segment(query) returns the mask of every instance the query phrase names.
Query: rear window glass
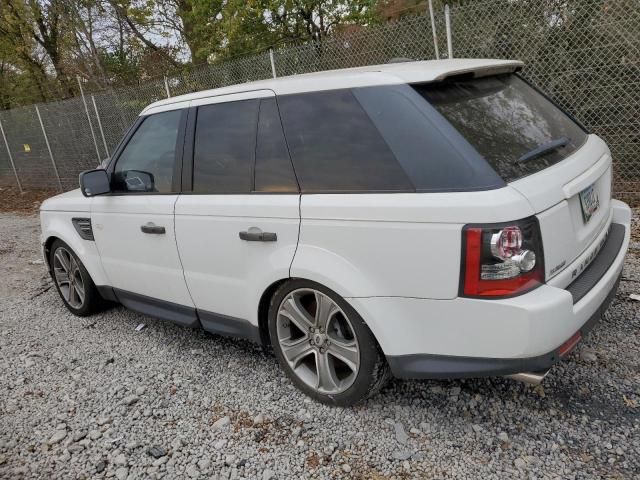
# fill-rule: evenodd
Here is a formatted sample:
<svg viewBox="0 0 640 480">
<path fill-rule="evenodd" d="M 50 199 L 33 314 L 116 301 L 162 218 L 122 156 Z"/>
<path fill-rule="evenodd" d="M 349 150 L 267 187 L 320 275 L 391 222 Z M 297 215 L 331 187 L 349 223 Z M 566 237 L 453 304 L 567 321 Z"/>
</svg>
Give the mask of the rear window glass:
<svg viewBox="0 0 640 480">
<path fill-rule="evenodd" d="M 297 176 L 303 192 L 338 192 L 369 191 L 382 192 L 413 191 L 414 187 L 378 130 L 350 90 L 334 90 L 282 96 L 278 100 L 284 129 Z"/>
<path fill-rule="evenodd" d="M 544 169 L 564 159 L 584 143 L 587 136 L 583 129 L 550 101 L 516 75 L 502 75 L 490 77 L 413 86 L 443 117 L 461 133 L 464 137 L 491 165 L 505 181 L 509 182 Z M 556 144 L 561 146 L 546 149 L 545 153 L 526 161 L 518 160 L 537 148 Z"/>
</svg>

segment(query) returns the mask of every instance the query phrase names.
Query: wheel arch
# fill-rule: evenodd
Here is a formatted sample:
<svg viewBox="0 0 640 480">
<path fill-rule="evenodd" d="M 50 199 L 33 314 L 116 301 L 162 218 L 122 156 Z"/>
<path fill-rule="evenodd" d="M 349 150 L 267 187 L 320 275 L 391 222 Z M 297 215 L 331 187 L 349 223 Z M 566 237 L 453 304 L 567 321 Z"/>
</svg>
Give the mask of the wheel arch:
<svg viewBox="0 0 640 480">
<path fill-rule="evenodd" d="M 330 286 L 311 278 L 301 277 L 288 277 L 276 281 L 269 285 L 262 295 L 259 302 L 258 309 L 258 321 L 260 340 L 263 347 L 270 347 L 271 343 L 269 333 L 268 317 L 271 300 L 276 292 L 281 286 L 290 281 L 299 280 L 307 281 L 325 288 L 331 291 L 342 298 L 362 319 L 364 323 L 371 332 L 376 342 L 382 351 L 384 350 L 376 332 L 377 328 L 371 322 L 367 320 L 367 316 L 365 312 L 360 311 L 349 298 L 343 296 L 341 293 Z"/>
<path fill-rule="evenodd" d="M 269 308 L 271 300 L 279 287 L 292 279 L 291 277 L 290 277 L 277 280 L 272 283 L 265 289 L 260 298 L 258 306 L 258 322 L 260 341 L 263 347 L 270 347 L 270 342 L 268 320 Z"/>
</svg>

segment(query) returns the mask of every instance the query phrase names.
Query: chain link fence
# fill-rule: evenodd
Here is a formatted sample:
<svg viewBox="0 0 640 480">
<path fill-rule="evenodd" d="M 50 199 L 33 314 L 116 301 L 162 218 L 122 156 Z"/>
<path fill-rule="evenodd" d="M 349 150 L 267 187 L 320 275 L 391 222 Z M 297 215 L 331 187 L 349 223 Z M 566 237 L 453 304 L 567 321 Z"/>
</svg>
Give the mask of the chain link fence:
<svg viewBox="0 0 640 480">
<path fill-rule="evenodd" d="M 138 85 L 87 94 L 81 97 L 0 112 L 0 121 L 4 129 L 6 143 L 0 135 L 0 185 L 16 185 L 16 174 L 23 189 L 54 188 L 68 190 L 77 187 L 78 172 L 94 167 L 111 154 L 125 131 L 144 107 L 154 101 L 171 96 L 271 77 L 273 70 L 280 76 L 384 63 L 395 57 L 419 59 L 447 58 L 447 45 L 443 4 L 436 0 L 434 25 L 427 13 L 376 26 L 356 29 L 315 42 L 278 48 L 273 51 L 273 65 L 268 51 L 197 68 L 188 73 L 142 82 Z M 583 123 L 588 129 L 604 138 L 611 148 L 615 164 L 615 190 L 617 195 L 637 203 L 640 199 L 640 9 L 637 0 L 489 0 L 462 4 L 451 8 L 453 55 L 459 58 L 510 58 L 525 61 L 523 75 L 546 92 Z M 433 27 L 438 35 L 434 43 Z"/>
</svg>

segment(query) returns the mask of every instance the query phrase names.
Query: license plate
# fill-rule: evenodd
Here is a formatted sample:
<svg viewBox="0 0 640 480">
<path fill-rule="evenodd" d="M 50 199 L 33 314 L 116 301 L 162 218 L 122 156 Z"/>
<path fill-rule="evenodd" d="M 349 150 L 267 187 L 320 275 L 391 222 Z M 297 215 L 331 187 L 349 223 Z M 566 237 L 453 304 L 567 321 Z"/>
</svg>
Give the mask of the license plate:
<svg viewBox="0 0 640 480">
<path fill-rule="evenodd" d="M 581 206 L 583 219 L 584 223 L 587 223 L 594 214 L 599 208 L 599 199 L 597 191 L 596 192 L 594 184 L 592 184 L 586 188 L 579 193 L 580 202 Z"/>
</svg>

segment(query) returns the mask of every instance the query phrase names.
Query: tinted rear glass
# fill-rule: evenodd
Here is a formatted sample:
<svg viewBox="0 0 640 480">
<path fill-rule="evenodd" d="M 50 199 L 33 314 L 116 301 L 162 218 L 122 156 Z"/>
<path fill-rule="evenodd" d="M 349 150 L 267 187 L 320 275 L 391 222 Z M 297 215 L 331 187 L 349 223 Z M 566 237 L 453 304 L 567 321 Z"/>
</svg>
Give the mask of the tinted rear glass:
<svg viewBox="0 0 640 480">
<path fill-rule="evenodd" d="M 465 138 L 430 105 L 426 100 L 407 84 L 358 88 L 352 91 L 375 125 L 399 163 L 410 179 L 416 191 L 421 192 L 450 191 L 468 191 L 497 188 L 504 186 L 504 182 Z"/>
<path fill-rule="evenodd" d="M 255 145 L 259 100 L 255 99 L 207 105 L 198 107 L 194 148 L 193 192 L 198 193 L 250 193 L 254 185 L 252 176 L 255 157 Z"/>
<path fill-rule="evenodd" d="M 298 192 L 298 185 L 289 155 L 275 98 L 267 98 L 260 101 L 260 107 L 258 129 L 255 152 L 256 152 L 255 167 L 255 191 L 260 192 L 283 193 Z"/>
<path fill-rule="evenodd" d="M 586 139 L 586 133 L 560 109 L 515 74 L 421 85 L 413 87 L 436 108 L 492 166 L 505 181 L 509 182 L 544 169 L 564 159 L 582 145 Z M 552 150 L 534 159 L 524 162 L 519 161 L 520 157 L 536 148 L 565 137 L 568 141 L 565 146 Z"/>
<path fill-rule="evenodd" d="M 284 129 L 298 179 L 303 192 L 336 192 L 369 191 L 382 192 L 413 191 L 414 187 L 378 130 L 350 90 L 335 90 L 282 96 L 278 100 Z"/>
</svg>

